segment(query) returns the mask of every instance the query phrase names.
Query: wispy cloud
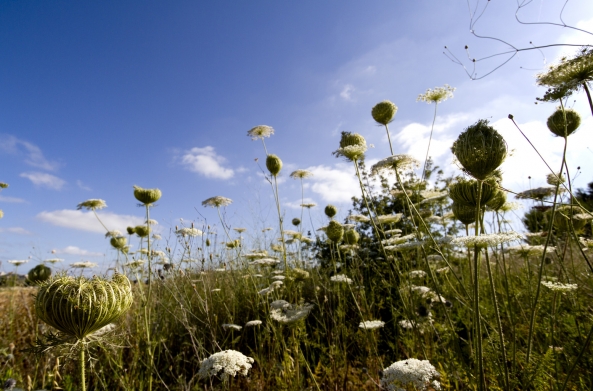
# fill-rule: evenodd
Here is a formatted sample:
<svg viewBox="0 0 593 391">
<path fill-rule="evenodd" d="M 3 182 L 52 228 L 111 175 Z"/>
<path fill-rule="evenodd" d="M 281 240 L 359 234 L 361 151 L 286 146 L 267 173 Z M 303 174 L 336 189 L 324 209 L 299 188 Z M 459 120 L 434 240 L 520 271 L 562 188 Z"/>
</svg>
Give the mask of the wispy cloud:
<svg viewBox="0 0 593 391">
<path fill-rule="evenodd" d="M 29 231 L 21 227 L 10 227 L 6 228 L 0 228 L 0 232 L 3 233 L 11 233 L 21 235 L 32 235 L 32 232 Z"/>
<path fill-rule="evenodd" d="M 294 201 L 284 202 L 283 203 L 284 206 L 288 208 L 295 209 L 301 209 L 301 204 L 316 203 L 312 198 L 304 198 L 304 200 L 299 199 Z"/>
<path fill-rule="evenodd" d="M 47 173 L 35 172 L 28 172 L 24 173 L 21 173 L 20 176 L 29 179 L 34 185 L 38 186 L 45 187 L 56 190 L 60 190 L 66 182 L 62 179 L 55 176 Z"/>
<path fill-rule="evenodd" d="M 231 179 L 234 175 L 234 169 L 222 167 L 226 160 L 226 158 L 217 154 L 212 146 L 207 146 L 203 148 L 195 147 L 185 152 L 178 157 L 180 164 L 190 171 L 197 173 L 208 178 L 223 179 Z"/>
<path fill-rule="evenodd" d="M 0 202 L 13 203 L 21 203 L 25 202 L 25 200 L 20 198 L 15 197 L 11 197 L 1 196 L 0 194 Z"/>
<path fill-rule="evenodd" d="M 85 250 L 75 246 L 67 246 L 66 248 L 54 250 L 56 254 L 65 254 L 81 256 L 92 257 L 96 257 L 103 256 L 104 254 L 97 252 L 91 252 L 87 250 Z"/>
<path fill-rule="evenodd" d="M 85 212 L 78 210 L 71 210 L 65 209 L 48 212 L 44 211 L 35 216 L 40 220 L 56 226 L 64 227 L 78 230 L 101 233 L 105 233 L 105 230 L 97 220 L 92 212 Z M 140 217 L 128 215 L 120 215 L 109 212 L 102 212 L 98 214 L 102 222 L 111 230 L 116 230 L 125 231 L 127 226 L 134 226 L 142 224 L 144 219 Z"/>
<path fill-rule="evenodd" d="M 86 191 L 91 191 L 92 189 L 84 184 L 81 180 L 77 180 L 77 182 L 76 183 L 79 188 Z"/>
<path fill-rule="evenodd" d="M 57 162 L 48 160 L 39 147 L 27 141 L 22 140 L 10 135 L 0 135 L 0 151 L 13 154 L 23 154 L 26 156 L 25 163 L 38 168 L 50 171 L 54 171 L 60 166 Z"/>
<path fill-rule="evenodd" d="M 344 86 L 340 93 L 340 97 L 345 100 L 350 101 L 352 101 L 352 92 L 354 91 L 354 87 L 352 85 L 348 84 Z"/>
</svg>

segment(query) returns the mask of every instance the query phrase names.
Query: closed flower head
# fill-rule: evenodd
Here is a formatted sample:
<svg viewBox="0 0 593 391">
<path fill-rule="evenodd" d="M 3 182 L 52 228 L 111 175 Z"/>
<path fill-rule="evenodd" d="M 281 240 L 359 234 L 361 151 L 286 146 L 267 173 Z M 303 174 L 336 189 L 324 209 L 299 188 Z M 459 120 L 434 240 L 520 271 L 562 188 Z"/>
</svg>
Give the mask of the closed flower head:
<svg viewBox="0 0 593 391">
<path fill-rule="evenodd" d="M 392 121 L 398 109 L 396 105 L 389 100 L 385 100 L 375 105 L 372 109 L 371 113 L 373 118 L 376 122 L 380 124 L 385 125 Z"/>
</svg>

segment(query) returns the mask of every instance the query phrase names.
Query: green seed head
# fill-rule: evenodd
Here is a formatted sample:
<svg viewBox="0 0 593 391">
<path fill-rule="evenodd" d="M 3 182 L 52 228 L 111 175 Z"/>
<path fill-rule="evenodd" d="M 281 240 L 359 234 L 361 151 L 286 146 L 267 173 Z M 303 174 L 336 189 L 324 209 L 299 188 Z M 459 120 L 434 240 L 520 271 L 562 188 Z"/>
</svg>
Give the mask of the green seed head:
<svg viewBox="0 0 593 391">
<path fill-rule="evenodd" d="M 581 123 L 581 119 L 578 113 L 572 109 L 564 109 L 564 113 L 560 107 L 547 119 L 547 126 L 550 131 L 557 136 L 563 137 L 567 137 L 577 130 Z M 566 117 L 566 122 L 565 119 L 565 115 Z"/>
<path fill-rule="evenodd" d="M 346 244 L 352 245 L 357 244 L 360 238 L 359 234 L 356 230 L 350 229 L 351 230 L 347 230 L 344 234 L 344 240 Z"/>
<path fill-rule="evenodd" d="M 140 238 L 147 237 L 150 233 L 150 228 L 147 226 L 140 225 L 135 227 L 134 226 L 134 231 Z"/>
<path fill-rule="evenodd" d="M 145 189 L 138 186 L 134 186 L 134 195 L 136 199 L 145 205 L 149 205 L 157 201 L 161 198 L 162 193 L 158 188 L 152 189 Z"/>
<path fill-rule="evenodd" d="M 205 243 L 207 247 L 208 245 L 208 248 L 211 244 L 210 240 L 211 239 L 207 238 Z"/>
<path fill-rule="evenodd" d="M 452 183 L 449 187 L 449 195 L 452 200 L 458 204 L 476 208 L 478 201 L 478 189 L 479 183 L 475 180 L 470 180 L 460 179 L 456 182 Z M 494 180 L 483 181 L 482 188 L 482 192 L 480 200 L 480 205 L 481 207 L 489 203 L 499 191 Z"/>
<path fill-rule="evenodd" d="M 4 189 L 9 187 L 10 186 L 6 183 L 2 182 L 0 182 L 0 189 Z"/>
<path fill-rule="evenodd" d="M 471 224 L 475 222 L 475 212 L 476 214 L 475 207 L 469 206 L 455 202 L 453 202 L 452 207 L 452 212 L 457 220 L 459 220 L 462 224 L 467 225 Z"/>
<path fill-rule="evenodd" d="M 49 325 L 64 333 L 80 340 L 116 320 L 129 309 L 133 301 L 133 297 L 130 282 L 124 275 L 115 274 L 110 281 L 99 277 L 88 279 L 84 277 L 74 277 L 63 275 L 59 275 L 41 283 L 35 302 L 35 311 L 38 317 Z"/>
<path fill-rule="evenodd" d="M 487 120 L 479 120 L 477 123 L 467 128 L 458 138 L 453 144 L 452 151 L 467 173 L 480 180 L 488 178 L 502 163 L 506 157 L 507 153 L 507 145 L 504 139 L 493 127 L 489 126 Z"/>
<path fill-rule="evenodd" d="M 339 243 L 342 238 L 344 234 L 344 229 L 342 225 L 338 222 L 334 220 L 331 220 L 326 229 L 326 231 L 327 237 L 335 243 Z"/>
<path fill-rule="evenodd" d="M 128 226 L 126 229 L 126 230 L 129 235 L 133 235 L 135 232 L 135 227 Z"/>
<path fill-rule="evenodd" d="M 333 205 L 330 204 L 326 206 L 324 211 L 327 217 L 332 218 L 336 215 L 338 211 L 337 209 L 338 208 Z"/>
<path fill-rule="evenodd" d="M 127 241 L 128 240 L 124 237 L 118 236 L 120 237 L 112 237 L 110 241 L 110 244 L 116 249 L 120 250 L 126 247 Z"/>
<path fill-rule="evenodd" d="M 507 200 L 507 196 L 506 192 L 498 190 L 497 190 L 492 198 L 486 204 L 487 207 L 491 210 L 495 211 L 499 211 L 505 204 Z"/>
<path fill-rule="evenodd" d="M 299 218 L 294 218 L 292 219 L 292 223 L 295 227 L 296 226 L 300 225 L 301 221 Z"/>
<path fill-rule="evenodd" d="M 385 125 L 392 121 L 398 109 L 396 105 L 390 101 L 386 100 L 379 103 L 375 105 L 372 109 L 372 116 L 375 121 L 380 124 Z"/>
<path fill-rule="evenodd" d="M 364 137 L 358 133 L 342 132 L 342 134 L 340 142 L 340 147 L 343 148 L 350 146 L 361 145 L 366 145 L 366 141 Z"/>
<path fill-rule="evenodd" d="M 277 155 L 271 154 L 267 156 L 266 161 L 266 166 L 273 177 L 277 176 L 281 170 L 283 164 L 281 160 Z"/>
<path fill-rule="evenodd" d="M 38 284 L 49 279 L 52 273 L 50 268 L 44 265 L 39 265 L 31 269 L 28 273 L 28 279 L 31 283 Z"/>
</svg>

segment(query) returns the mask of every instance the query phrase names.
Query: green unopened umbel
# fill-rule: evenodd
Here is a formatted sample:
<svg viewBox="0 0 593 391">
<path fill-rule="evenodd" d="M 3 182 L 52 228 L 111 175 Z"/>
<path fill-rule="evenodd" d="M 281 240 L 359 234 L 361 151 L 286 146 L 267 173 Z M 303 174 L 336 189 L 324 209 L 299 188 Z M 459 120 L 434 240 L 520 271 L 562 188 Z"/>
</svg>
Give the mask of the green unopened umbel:
<svg viewBox="0 0 593 391">
<path fill-rule="evenodd" d="M 502 163 L 506 157 L 507 153 L 507 145 L 503 137 L 492 127 L 488 125 L 488 120 L 480 120 L 469 127 L 459 135 L 458 139 L 453 144 L 452 151 L 467 173 L 479 180 L 484 180 L 493 174 L 493 173 Z"/>
<path fill-rule="evenodd" d="M 38 284 L 49 279 L 52 273 L 50 268 L 44 265 L 38 265 L 32 269 L 28 272 L 28 278 L 29 282 L 36 284 Z"/>
<path fill-rule="evenodd" d="M 391 122 L 395 115 L 398 109 L 396 105 L 390 101 L 386 100 L 379 103 L 374 106 L 371 113 L 374 120 L 379 124 L 386 125 Z"/>
<path fill-rule="evenodd" d="M 326 206 L 324 211 L 327 217 L 332 218 L 337 214 L 337 210 L 338 211 L 336 206 L 330 204 Z"/>
<path fill-rule="evenodd" d="M 550 131 L 554 134 L 561 137 L 567 137 L 573 133 L 580 125 L 581 119 L 578 113 L 572 109 L 565 109 L 559 108 L 547 119 L 547 126 Z"/>
<path fill-rule="evenodd" d="M 161 198 L 162 194 L 158 188 L 152 189 L 145 189 L 138 186 L 134 186 L 134 195 L 136 199 L 145 205 L 149 205 L 157 201 Z"/>
<path fill-rule="evenodd" d="M 271 154 L 267 156 L 266 161 L 266 166 L 272 176 L 277 176 L 281 170 L 283 165 L 283 164 L 281 160 L 277 155 Z"/>
<path fill-rule="evenodd" d="M 346 132 L 342 132 L 342 134 L 340 142 L 340 147 L 343 148 L 350 146 L 366 145 L 366 141 L 364 137 L 361 135 L 357 133 Z"/>
<path fill-rule="evenodd" d="M 134 231 L 138 237 L 142 237 L 140 238 L 147 237 L 150 233 L 150 228 L 147 226 L 140 225 L 135 227 L 134 226 Z"/>
<path fill-rule="evenodd" d="M 344 240 L 346 244 L 352 245 L 357 244 L 360 238 L 360 237 L 359 233 L 355 230 L 353 229 L 349 229 L 351 230 L 347 230 L 344 234 Z"/>
<path fill-rule="evenodd" d="M 57 276 L 41 284 L 35 302 L 35 311 L 38 317 L 49 325 L 66 334 L 82 340 L 87 336 L 113 322 L 129 309 L 133 301 L 131 286 L 128 278 L 120 274 L 115 274 L 110 281 L 96 276 L 91 279 L 83 277 L 74 277 L 63 275 Z"/>
<path fill-rule="evenodd" d="M 292 223 L 295 227 L 296 226 L 300 225 L 301 221 L 299 218 L 294 218 L 292 219 Z"/>
<path fill-rule="evenodd" d="M 450 198 L 456 203 L 474 208 L 478 205 L 478 189 L 479 183 L 475 180 L 471 180 L 459 179 L 458 181 L 451 184 L 448 189 Z M 489 180 L 482 183 L 482 192 L 480 202 L 481 207 L 490 202 L 496 195 L 499 191 L 494 180 Z"/>
<path fill-rule="evenodd" d="M 503 191 L 497 190 L 494 195 L 486 204 L 486 206 L 490 209 L 494 211 L 499 211 L 507 201 L 507 195 L 505 191 Z"/>
<path fill-rule="evenodd" d="M 125 247 L 127 243 L 127 239 L 124 237 L 118 236 L 120 237 L 115 237 L 111 238 L 110 243 L 114 248 L 119 250 L 124 248 Z"/>
<path fill-rule="evenodd" d="M 328 225 L 326 229 L 326 231 L 327 237 L 335 243 L 338 243 L 342 238 L 344 234 L 344 229 L 342 225 L 338 222 L 334 220 L 331 220 Z"/>
<path fill-rule="evenodd" d="M 463 204 L 460 204 L 456 202 L 453 202 L 452 207 L 452 212 L 455 218 L 461 222 L 462 224 L 467 225 L 471 224 L 475 222 L 476 213 L 475 211 L 475 207 L 468 206 Z"/>
</svg>

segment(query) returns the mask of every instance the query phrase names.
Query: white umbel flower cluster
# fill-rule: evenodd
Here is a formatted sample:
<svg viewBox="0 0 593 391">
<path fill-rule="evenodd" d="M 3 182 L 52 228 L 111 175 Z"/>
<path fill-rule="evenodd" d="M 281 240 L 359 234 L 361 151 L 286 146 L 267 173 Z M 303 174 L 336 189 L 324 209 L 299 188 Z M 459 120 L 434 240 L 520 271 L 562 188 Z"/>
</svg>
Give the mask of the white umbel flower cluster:
<svg viewBox="0 0 593 391">
<path fill-rule="evenodd" d="M 506 233 L 502 233 L 486 234 L 478 236 L 470 236 L 460 237 L 454 238 L 451 242 L 451 244 L 460 246 L 464 246 L 468 247 L 476 245 L 479 247 L 484 247 L 497 246 L 503 243 L 511 242 L 523 239 L 523 235 L 511 231 Z"/>
<path fill-rule="evenodd" d="M 420 360 L 412 358 L 406 360 L 398 361 L 383 370 L 383 376 L 381 379 L 381 384 L 387 391 L 406 391 L 399 386 L 412 386 L 417 390 L 427 390 L 429 386 L 436 390 L 441 390 L 440 383 L 434 378 L 439 378 L 440 374 L 428 360 Z"/>
<path fill-rule="evenodd" d="M 329 279 L 333 282 L 339 282 L 339 283 L 343 282 L 349 284 L 351 284 L 353 280 L 344 275 L 340 274 L 338 275 L 333 276 Z"/>
<path fill-rule="evenodd" d="M 191 237 L 202 236 L 203 232 L 202 231 L 195 228 L 185 227 L 176 230 L 176 234 L 179 236 L 184 237 L 188 236 Z"/>
<path fill-rule="evenodd" d="M 565 284 L 558 282 L 546 281 L 542 281 L 541 284 L 553 291 L 564 293 L 570 292 L 575 290 L 579 287 L 578 286 L 577 284 Z"/>
<path fill-rule="evenodd" d="M 370 321 L 366 321 L 360 322 L 359 327 L 360 328 L 368 330 L 384 327 L 385 323 L 385 322 L 378 320 L 374 320 Z"/>
<path fill-rule="evenodd" d="M 274 320 L 284 324 L 292 323 L 305 318 L 309 314 L 313 307 L 313 304 L 293 305 L 283 300 L 276 300 L 270 304 L 270 317 Z"/>
<path fill-rule="evenodd" d="M 385 171 L 392 171 L 396 170 L 401 172 L 408 169 L 412 169 L 420 165 L 419 161 L 414 158 L 410 155 L 404 154 L 400 154 L 398 155 L 393 155 L 389 157 L 383 159 L 371 167 L 371 171 L 373 175 L 379 174 Z"/>
<path fill-rule="evenodd" d="M 201 379 L 206 378 L 211 376 L 215 376 L 222 372 L 220 376 L 221 380 L 226 380 L 230 376 L 235 377 L 237 373 L 247 376 L 249 370 L 252 366 L 254 359 L 246 356 L 239 352 L 234 350 L 227 350 L 213 354 L 202 362 L 198 374 Z"/>
</svg>

